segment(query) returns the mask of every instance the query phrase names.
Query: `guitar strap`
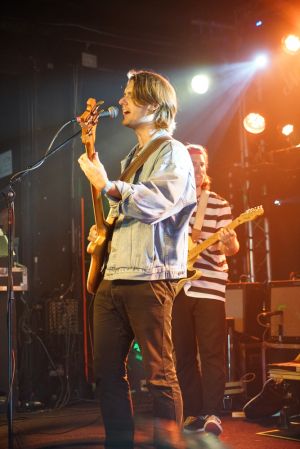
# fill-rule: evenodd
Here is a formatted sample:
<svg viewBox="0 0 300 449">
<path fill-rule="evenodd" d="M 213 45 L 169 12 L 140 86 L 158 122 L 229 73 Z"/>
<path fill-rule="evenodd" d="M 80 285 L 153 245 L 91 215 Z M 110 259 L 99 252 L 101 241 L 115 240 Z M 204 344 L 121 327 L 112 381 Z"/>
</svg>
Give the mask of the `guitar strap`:
<svg viewBox="0 0 300 449">
<path fill-rule="evenodd" d="M 127 183 L 130 179 L 145 162 L 151 154 L 155 152 L 159 147 L 159 146 L 165 142 L 170 142 L 173 140 L 169 137 L 164 137 L 154 139 L 144 151 L 135 159 L 129 164 L 121 174 L 119 179 Z M 113 230 L 116 219 L 116 217 L 109 217 L 106 221 L 110 228 L 110 237 L 112 234 Z"/>
<path fill-rule="evenodd" d="M 129 181 L 133 174 L 137 172 L 137 171 L 145 162 L 151 154 L 157 150 L 162 143 L 167 142 L 171 142 L 171 141 L 170 137 L 162 137 L 160 138 L 154 139 L 144 151 L 135 159 L 129 165 L 121 174 L 119 179 L 122 181 Z"/>
<path fill-rule="evenodd" d="M 199 201 L 197 206 L 197 210 L 194 223 L 193 228 L 199 231 L 201 231 L 203 223 L 206 208 L 210 192 L 206 190 L 202 190 Z"/>
</svg>

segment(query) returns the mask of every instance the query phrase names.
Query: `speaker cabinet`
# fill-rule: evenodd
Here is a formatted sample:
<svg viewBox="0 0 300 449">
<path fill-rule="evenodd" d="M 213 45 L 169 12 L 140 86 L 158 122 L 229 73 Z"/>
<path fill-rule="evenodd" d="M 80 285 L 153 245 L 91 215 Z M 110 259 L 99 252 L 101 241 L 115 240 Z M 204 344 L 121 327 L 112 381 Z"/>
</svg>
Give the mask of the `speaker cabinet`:
<svg viewBox="0 0 300 449">
<path fill-rule="evenodd" d="M 270 283 L 268 307 L 271 312 L 280 310 L 283 311 L 283 331 L 282 333 L 284 338 L 293 339 L 300 342 L 300 281 L 274 281 Z M 270 335 L 273 339 L 278 337 L 278 330 L 280 327 L 280 316 L 276 315 L 271 317 L 270 324 Z"/>
<path fill-rule="evenodd" d="M 226 317 L 230 317 L 234 318 L 234 327 L 235 331 L 242 333 L 248 336 L 261 337 L 264 330 L 264 328 L 258 324 L 256 318 L 259 313 L 262 312 L 266 299 L 265 286 L 261 283 L 255 282 L 253 283 L 231 283 L 227 285 L 226 292 L 226 301 L 225 303 Z"/>
</svg>

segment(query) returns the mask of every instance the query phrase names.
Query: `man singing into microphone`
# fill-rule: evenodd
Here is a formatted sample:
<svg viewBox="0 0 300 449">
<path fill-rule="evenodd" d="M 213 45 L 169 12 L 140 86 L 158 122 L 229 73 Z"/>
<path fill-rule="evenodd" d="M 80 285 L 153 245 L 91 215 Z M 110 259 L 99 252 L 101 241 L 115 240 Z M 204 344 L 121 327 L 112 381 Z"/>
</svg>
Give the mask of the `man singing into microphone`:
<svg viewBox="0 0 300 449">
<path fill-rule="evenodd" d="M 174 282 L 186 275 L 188 222 L 196 203 L 195 181 L 191 159 L 185 147 L 171 137 L 174 128 L 177 103 L 175 91 L 171 84 L 159 74 L 146 71 L 131 71 L 123 96 L 119 101 L 123 114 L 123 125 L 134 130 L 138 142 L 122 163 L 122 171 L 152 144 L 154 150 L 129 182 L 108 180 L 107 172 L 96 155 L 92 162 L 84 153 L 79 159 L 80 166 L 89 180 L 98 190 L 106 192 L 110 205 L 110 216 L 116 217 L 110 252 L 104 277 L 95 296 L 94 311 L 94 345 L 95 375 L 106 434 L 105 448 L 133 449 L 134 426 L 130 393 L 126 372 L 126 360 L 134 337 L 141 348 L 147 384 L 153 399 L 153 407 L 156 442 L 160 439 L 160 429 L 172 439 L 175 430 L 182 420 L 182 401 L 172 356 L 171 329 L 171 315 L 174 296 Z M 92 226 L 89 237 L 90 241 L 97 238 L 96 229 Z"/>
</svg>

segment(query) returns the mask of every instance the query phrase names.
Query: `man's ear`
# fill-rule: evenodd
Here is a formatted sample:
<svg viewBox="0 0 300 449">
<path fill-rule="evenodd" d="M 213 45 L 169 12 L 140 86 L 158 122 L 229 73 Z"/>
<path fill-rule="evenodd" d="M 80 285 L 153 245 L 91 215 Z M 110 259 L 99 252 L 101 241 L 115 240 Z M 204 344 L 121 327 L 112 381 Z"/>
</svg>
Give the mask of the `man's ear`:
<svg viewBox="0 0 300 449">
<path fill-rule="evenodd" d="M 149 105 L 149 106 L 148 110 L 150 114 L 151 114 L 155 113 L 158 108 L 158 105 L 156 104 L 154 105 Z"/>
</svg>

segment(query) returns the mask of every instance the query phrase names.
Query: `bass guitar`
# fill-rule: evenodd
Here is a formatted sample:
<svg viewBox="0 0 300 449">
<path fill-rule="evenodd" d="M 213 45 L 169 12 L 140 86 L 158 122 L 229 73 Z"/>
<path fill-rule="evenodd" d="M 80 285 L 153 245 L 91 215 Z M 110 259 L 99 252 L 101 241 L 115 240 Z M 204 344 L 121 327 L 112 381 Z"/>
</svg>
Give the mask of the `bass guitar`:
<svg viewBox="0 0 300 449">
<path fill-rule="evenodd" d="M 110 241 L 113 229 L 112 225 L 106 221 L 104 214 L 103 205 L 100 192 L 91 184 L 91 190 L 94 214 L 95 222 L 98 235 L 96 240 L 88 244 L 87 251 L 90 254 L 91 258 L 89 270 L 87 278 L 87 291 L 92 294 L 95 294 L 100 283 L 103 277 L 108 251 L 108 242 Z M 89 98 L 87 102 L 87 107 L 85 112 L 76 119 L 82 128 L 82 133 L 81 138 L 88 156 L 91 161 L 95 152 L 96 128 L 100 114 L 104 111 L 99 109 L 103 101 L 97 101 L 93 98 Z"/>
<path fill-rule="evenodd" d="M 176 293 L 178 294 L 183 287 L 186 282 L 190 282 L 199 279 L 201 276 L 201 271 L 195 268 L 194 264 L 201 253 L 210 246 L 218 242 L 219 240 L 219 231 L 217 231 L 204 241 L 198 244 L 193 242 L 189 236 L 188 248 L 187 277 L 188 278 L 180 279 L 176 285 Z M 224 229 L 231 230 L 235 228 L 243 223 L 253 220 L 264 213 L 263 206 L 258 206 L 247 210 L 238 217 L 232 221 L 229 225 L 225 226 Z"/>
</svg>

